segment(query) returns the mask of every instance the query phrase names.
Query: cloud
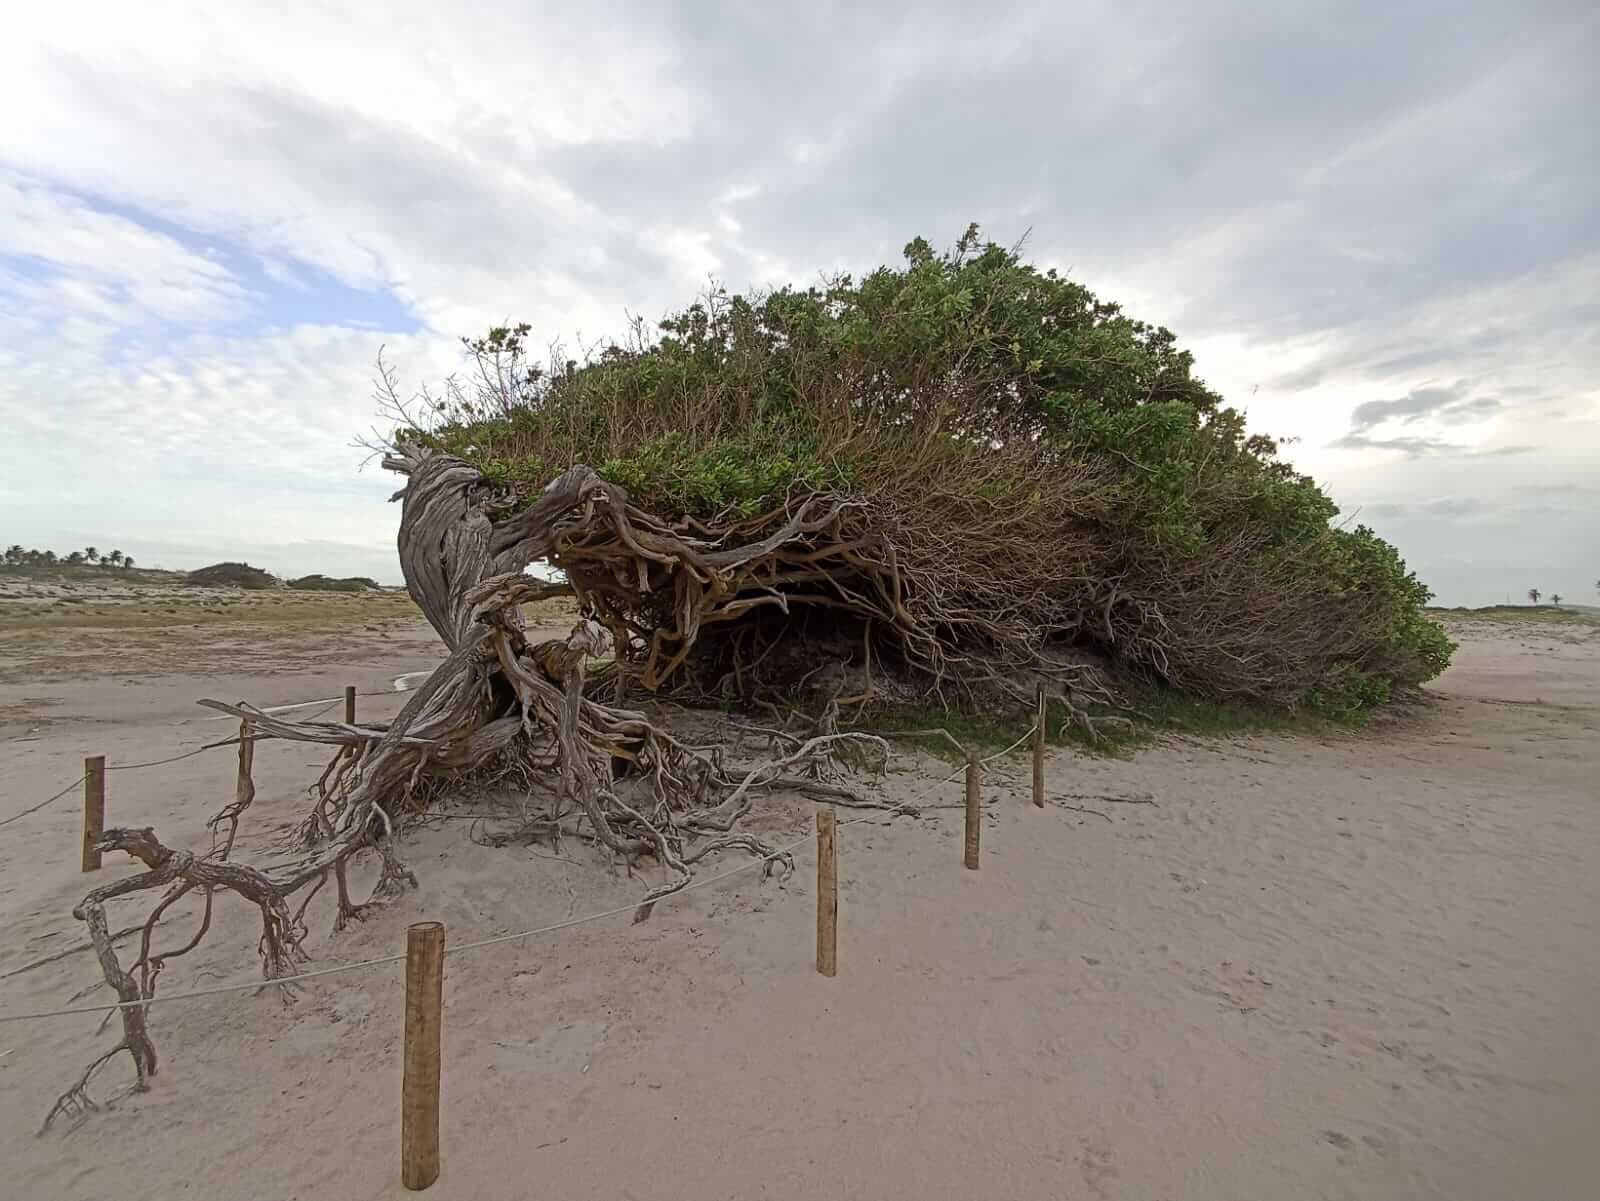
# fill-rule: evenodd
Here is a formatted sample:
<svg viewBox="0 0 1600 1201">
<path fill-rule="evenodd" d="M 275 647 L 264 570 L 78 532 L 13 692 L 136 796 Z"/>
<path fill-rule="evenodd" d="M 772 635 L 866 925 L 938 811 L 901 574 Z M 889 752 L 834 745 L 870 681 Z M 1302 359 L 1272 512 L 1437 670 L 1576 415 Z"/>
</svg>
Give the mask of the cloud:
<svg viewBox="0 0 1600 1201">
<path fill-rule="evenodd" d="M 1410 565 L 1447 605 L 1484 605 L 1521 597 L 1532 585 L 1573 598 L 1592 597 L 1594 572 L 1585 550 L 1600 540 L 1600 512 L 1580 487 L 1563 487 L 1545 490 L 1516 487 L 1481 495 L 1466 493 L 1369 502 L 1348 510 L 1346 520 L 1365 522 L 1409 552 Z M 1460 474 L 1462 482 L 1471 482 L 1473 468 Z"/>
<path fill-rule="evenodd" d="M 1329 445 L 1341 449 L 1399 451 L 1413 458 L 1433 454 L 1521 454 L 1535 449 L 1527 445 L 1505 446 L 1477 450 L 1436 437 L 1404 434 L 1374 438 L 1369 432 L 1392 421 L 1406 426 L 1425 422 L 1438 427 L 1473 423 L 1498 413 L 1503 407 L 1502 402 L 1492 397 L 1469 395 L 1469 387 L 1464 380 L 1450 385 L 1417 388 L 1398 398 L 1362 402 L 1351 411 L 1349 431 Z"/>
<path fill-rule="evenodd" d="M 1534 453 L 1539 448 L 1526 444 L 1516 444 L 1477 449 L 1431 437 L 1403 435 L 1386 438 L 1375 438 L 1352 431 L 1329 444 L 1334 448 L 1360 450 L 1397 451 L 1414 458 L 1430 455 L 1449 455 L 1459 457 L 1502 457 Z"/>
<path fill-rule="evenodd" d="M 1007 242 L 1030 230 L 1028 253 L 1179 332 L 1208 381 L 1248 407 L 1253 429 L 1299 437 L 1291 453 L 1338 496 L 1412 506 L 1481 488 L 1489 501 L 1526 485 L 1580 481 L 1600 451 L 1600 145 L 1591 132 L 1600 92 L 1589 62 L 1600 15 L 1573 3 L 1522 10 L 1418 0 L 1241 12 L 1214 0 L 1192 5 L 1001 3 L 977 23 L 955 2 L 785 8 L 688 2 L 589 11 L 485 0 L 471 19 L 417 0 L 382 7 L 241 3 L 207 15 L 140 6 L 29 6 L 0 41 L 0 107 L 28 118 L 0 124 L 0 400 L 3 513 L 20 536 L 61 521 L 54 502 L 17 507 L 10 494 L 58 497 L 70 472 L 72 522 L 124 521 L 124 542 L 183 528 L 192 539 L 389 541 L 394 518 L 349 441 L 370 420 L 369 369 L 381 344 L 409 382 L 452 370 L 454 338 L 507 318 L 533 321 L 536 338 L 602 338 L 684 302 L 714 273 L 735 287 L 796 282 L 891 261 L 915 233 L 945 245 L 973 219 Z M 1444 522 L 1446 515 L 1416 506 L 1403 520 Z M 1405 491 L 1389 477 L 1405 456 Z"/>
<path fill-rule="evenodd" d="M 1499 401 L 1489 397 L 1467 398 L 1467 384 L 1460 381 L 1450 386 L 1421 388 L 1395 399 L 1369 401 L 1356 406 L 1351 415 L 1351 433 L 1361 433 L 1396 418 L 1405 423 L 1412 423 L 1428 417 L 1441 422 L 1468 420 L 1498 410 L 1501 406 Z"/>
<path fill-rule="evenodd" d="M 1580 499 L 1600 495 L 1600 487 L 1565 483 L 1550 484 L 1538 483 L 1516 485 L 1512 491 L 1536 495 L 1569 496 Z"/>
<path fill-rule="evenodd" d="M 224 265 L 167 234 L 16 173 L 0 170 L 0 336 L 7 342 L 59 340 L 88 347 L 101 348 L 112 334 L 171 322 L 202 323 L 225 320 L 242 312 L 250 300 L 248 289 Z"/>
<path fill-rule="evenodd" d="M 1402 436 L 1380 439 L 1371 438 L 1359 433 L 1351 432 L 1333 442 L 1331 446 L 1348 449 L 1382 450 L 1399 451 L 1413 458 L 1427 454 L 1456 453 L 1462 450 L 1460 446 L 1437 439 L 1418 436 Z"/>
<path fill-rule="evenodd" d="M 1403 503 L 1381 502 L 1364 506 L 1360 512 L 1377 517 L 1392 518 L 1413 515 L 1423 515 L 1436 518 L 1455 519 L 1474 516 L 1492 510 L 1492 506 L 1481 497 L 1464 496 L 1460 497 L 1445 497 L 1414 503 Z"/>
</svg>

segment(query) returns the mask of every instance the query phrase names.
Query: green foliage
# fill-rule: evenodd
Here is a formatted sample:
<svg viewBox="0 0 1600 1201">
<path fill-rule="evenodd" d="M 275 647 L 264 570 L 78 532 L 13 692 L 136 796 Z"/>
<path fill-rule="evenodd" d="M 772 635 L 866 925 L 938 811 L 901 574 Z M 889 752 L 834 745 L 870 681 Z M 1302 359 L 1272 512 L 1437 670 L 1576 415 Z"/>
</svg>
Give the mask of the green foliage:
<svg viewBox="0 0 1600 1201">
<path fill-rule="evenodd" d="M 280 586 L 277 578 L 264 570 L 245 563 L 232 561 L 218 563 L 190 572 L 185 578 L 185 584 L 200 586 L 231 587 L 252 590 L 270 589 Z"/>
<path fill-rule="evenodd" d="M 380 586 L 375 580 L 367 577 L 354 577 L 334 578 L 321 574 L 313 574 L 288 580 L 287 585 L 291 590 L 312 591 L 361 592 L 379 590 Z"/>
<path fill-rule="evenodd" d="M 1531 622 L 1562 625 L 1592 625 L 1600 623 L 1600 610 L 1593 607 L 1575 607 L 1557 608 L 1552 605 L 1514 605 L 1495 605 L 1477 608 L 1456 607 L 1449 609 L 1429 610 L 1433 613 L 1454 618 L 1503 622 Z"/>
<path fill-rule="evenodd" d="M 785 438 L 782 427 L 759 421 L 747 436 L 730 438 L 705 449 L 693 450 L 680 432 L 668 432 L 627 457 L 608 460 L 597 467 L 600 475 L 627 488 L 637 503 L 701 515 L 731 511 L 747 517 L 774 507 L 793 488 L 820 490 L 847 486 L 849 477 L 842 467 L 820 460 L 813 440 L 805 437 Z"/>
<path fill-rule="evenodd" d="M 119 550 L 112 551 L 103 556 L 93 547 L 72 551 L 59 555 L 55 551 L 24 547 L 15 543 L 8 546 L 0 557 L 0 568 L 33 568 L 66 567 L 77 568 L 98 563 L 109 568 L 129 570 L 135 566 L 133 558 L 126 556 Z"/>
<path fill-rule="evenodd" d="M 397 433 L 467 458 L 521 502 L 574 462 L 588 462 L 652 511 L 727 519 L 768 511 L 797 490 L 873 495 L 908 437 L 938 448 L 953 468 L 1021 446 L 1066 478 L 1102 479 L 1100 510 L 1081 514 L 1099 530 L 1101 562 L 1073 591 L 1051 596 L 1058 628 L 1182 689 L 1348 716 L 1441 672 L 1454 646 L 1424 612 L 1429 594 L 1391 547 L 1365 528 L 1331 529 L 1337 508 L 1313 481 L 1279 458 L 1274 440 L 1247 432 L 1243 416 L 1207 387 L 1171 331 L 1136 320 L 1054 270 L 1040 270 L 970 228 L 947 254 L 919 238 L 906 245 L 903 265 L 748 297 L 715 290 L 688 308 L 579 364 L 556 353 L 546 366 L 529 362 L 526 325 L 500 327 L 466 344 L 478 370 L 479 387 L 451 392 L 430 428 Z M 993 471 L 972 474 L 971 498 L 995 505 L 1038 496 L 1039 483 Z"/>
<path fill-rule="evenodd" d="M 1215 738 L 1281 733 L 1323 734 L 1362 723 L 1365 713 L 1352 713 L 1340 718 L 1303 709 L 1289 710 L 1256 702 L 1219 700 L 1162 687 L 1131 687 L 1126 710 L 1089 706 L 1091 717 L 1132 717 L 1131 724 L 1098 723 L 1093 732 L 1074 719 L 1065 705 L 1057 700 L 1047 702 L 1047 745 L 1072 747 L 1088 755 L 1119 757 L 1155 742 L 1163 733 Z M 1031 716 L 962 709 L 901 708 L 874 716 L 859 728 L 888 735 L 898 746 L 911 746 L 957 765 L 965 758 L 943 735 L 924 731 L 943 729 L 964 746 L 986 756 L 1008 749 L 1013 756 L 1028 756 Z"/>
</svg>

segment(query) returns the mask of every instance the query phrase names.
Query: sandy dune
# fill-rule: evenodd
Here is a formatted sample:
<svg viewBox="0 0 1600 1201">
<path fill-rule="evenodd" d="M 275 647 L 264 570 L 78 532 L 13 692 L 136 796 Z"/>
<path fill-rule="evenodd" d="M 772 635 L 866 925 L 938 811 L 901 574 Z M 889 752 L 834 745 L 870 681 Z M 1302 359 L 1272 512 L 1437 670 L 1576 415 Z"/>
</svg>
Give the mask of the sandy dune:
<svg viewBox="0 0 1600 1201">
<path fill-rule="evenodd" d="M 919 820 L 878 817 L 841 830 L 841 971 L 833 981 L 814 974 L 811 859 L 785 882 L 745 873 L 664 906 L 642 927 L 621 918 L 447 960 L 442 1178 L 429 1195 L 451 1198 L 1413 1198 L 1561 1201 L 1600 1196 L 1600 809 L 1600 639 L 1590 629 L 1472 622 L 1434 704 L 1355 736 L 1167 743 L 1125 762 L 1053 755 L 1050 809 L 1028 807 L 1023 760 L 990 774 L 982 871 L 961 870 L 959 811 L 929 808 Z M 151 1018 L 163 1065 L 154 1090 L 38 1139 L 33 1134 L 52 1099 L 112 1035 L 88 1015 L 0 1026 L 0 1138 L 9 1195 L 44 1198 L 398 1197 L 399 971 L 394 965 L 312 982 L 293 1006 L 249 994 L 157 1006 Z M 199 694 L 280 703 L 335 696 L 346 681 L 376 692 L 435 653 L 425 634 L 405 631 L 292 642 L 274 674 L 218 675 L 218 662 L 190 664 L 193 674 L 72 681 L 38 671 L 0 685 L 0 819 L 72 781 L 90 751 L 124 763 L 190 749 L 223 730 L 191 705 Z M 600 866 L 583 847 L 482 850 L 451 820 L 407 840 L 421 890 L 336 939 L 322 910 L 310 945 L 319 966 L 393 952 L 410 920 L 442 918 L 453 942 L 516 930 L 631 901 L 646 884 Z M 60 1005 L 98 980 L 87 954 L 17 971 L 78 941 L 77 816 L 73 798 L 0 831 L 0 1015 Z M 232 787 L 229 755 L 216 752 L 110 778 L 111 815 L 202 846 L 204 821 Z M 264 743 L 257 756 L 260 799 L 247 855 L 264 854 L 320 764 L 310 748 Z M 212 937 L 162 980 L 167 992 L 249 977 L 254 968 L 251 914 L 225 903 Z M 957 804 L 945 765 L 907 759 L 885 783 L 892 797 Z M 772 833 L 805 836 L 810 809 L 780 804 L 761 820 Z M 390 714 L 399 700 L 375 695 L 363 711 Z M 106 1097 L 126 1078 L 120 1065 L 98 1084 Z M 130 872 L 109 860 L 95 884 Z"/>
</svg>

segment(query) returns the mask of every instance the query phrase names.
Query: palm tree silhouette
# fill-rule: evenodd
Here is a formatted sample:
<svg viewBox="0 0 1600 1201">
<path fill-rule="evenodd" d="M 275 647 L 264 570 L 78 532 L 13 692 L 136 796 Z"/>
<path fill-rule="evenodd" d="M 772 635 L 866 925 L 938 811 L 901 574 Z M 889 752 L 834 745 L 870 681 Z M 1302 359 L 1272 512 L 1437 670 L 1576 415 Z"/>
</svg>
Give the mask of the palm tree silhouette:
<svg viewBox="0 0 1600 1201">
<path fill-rule="evenodd" d="M 1536 605 L 1538 604 L 1542 593 L 1536 588 L 1530 588 L 1527 594 L 1531 602 Z"/>
</svg>

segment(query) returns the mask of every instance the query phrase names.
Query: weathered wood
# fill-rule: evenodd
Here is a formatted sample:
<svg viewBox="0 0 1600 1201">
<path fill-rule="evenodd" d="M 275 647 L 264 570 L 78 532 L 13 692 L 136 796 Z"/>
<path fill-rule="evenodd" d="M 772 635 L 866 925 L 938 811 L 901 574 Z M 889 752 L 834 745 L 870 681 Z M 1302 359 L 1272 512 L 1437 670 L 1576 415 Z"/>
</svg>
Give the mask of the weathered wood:
<svg viewBox="0 0 1600 1201">
<path fill-rule="evenodd" d="M 356 720 L 356 687 L 347 685 L 344 690 L 344 720 L 346 724 L 354 724 Z"/>
<path fill-rule="evenodd" d="M 1043 807 L 1045 803 L 1045 735 L 1047 715 L 1046 698 L 1042 685 L 1038 690 L 1032 748 L 1032 797 L 1035 807 Z"/>
<path fill-rule="evenodd" d="M 87 872 L 100 869 L 103 855 L 97 845 L 105 829 L 105 756 L 85 757 L 83 840 L 82 845 L 81 870 Z"/>
<path fill-rule="evenodd" d="M 837 971 L 837 867 L 836 812 L 832 805 L 819 805 L 816 814 L 818 842 L 817 867 L 817 971 L 824 976 L 833 977 Z"/>
<path fill-rule="evenodd" d="M 975 754 L 969 750 L 966 769 L 966 791 L 964 861 L 966 868 L 977 871 L 979 864 L 981 807 L 980 779 L 981 767 Z"/>
<path fill-rule="evenodd" d="M 888 753 L 882 738 L 855 730 L 802 739 L 777 732 L 769 762 L 730 764 L 722 750 L 676 739 L 654 714 L 603 704 L 586 689 L 586 665 L 608 653 L 603 622 L 611 621 L 645 653 L 661 655 L 660 679 L 691 651 L 695 638 L 681 632 L 661 642 L 631 622 L 621 594 L 586 592 L 585 612 L 566 639 L 533 642 L 521 606 L 550 596 L 573 594 L 578 585 L 544 583 L 523 574 L 531 560 L 555 560 L 571 538 L 601 547 L 597 559 L 637 568 L 640 589 L 657 592 L 675 570 L 686 585 L 678 617 L 692 629 L 742 614 L 751 572 L 786 543 L 801 549 L 845 512 L 844 502 L 808 505 L 707 538 L 634 509 L 621 489 L 582 466 L 566 473 L 520 514 L 496 521 L 498 493 L 475 467 L 449 456 L 398 449 L 389 464 L 407 474 L 398 547 L 410 594 L 451 652 L 388 720 L 363 724 L 269 713 L 246 704 L 201 703 L 249 726 L 249 735 L 328 745 L 335 753 L 311 791 L 312 810 L 293 833 L 298 854 L 260 870 L 230 861 L 244 789 L 212 819 L 213 849 L 203 856 L 163 846 L 152 828 L 105 832 L 100 850 L 127 849 L 152 869 L 135 878 L 134 890 L 176 883 L 186 890 L 226 888 L 249 898 L 262 913 L 261 956 L 268 979 L 287 975 L 305 931 L 305 909 L 328 882 L 336 884 L 336 930 L 417 883 L 396 852 L 396 828 L 438 800 L 441 782 L 467 781 L 504 760 L 553 785 L 548 811 L 525 813 L 529 831 L 581 812 L 590 836 L 625 864 L 648 852 L 667 872 L 640 900 L 639 913 L 691 881 L 695 863 L 726 850 L 747 852 L 781 873 L 793 869 L 788 852 L 736 827 L 760 796 L 810 776 L 849 748 L 875 760 Z M 382 860 L 367 907 L 349 896 L 347 860 L 369 849 Z M 763 586 L 762 603 L 784 607 L 788 593 Z M 817 789 L 838 789 L 836 781 L 815 779 Z M 637 698 L 641 689 L 631 677 L 624 690 Z M 628 787 L 613 787 L 621 763 Z M 626 676 L 640 675 L 622 654 Z"/>
<path fill-rule="evenodd" d="M 253 780 L 253 756 L 255 740 L 251 722 L 241 720 L 238 754 L 235 803 L 241 811 L 253 802 L 255 791 Z"/>
<path fill-rule="evenodd" d="M 440 1169 L 439 1128 L 440 1074 L 440 1042 L 442 1019 L 442 976 L 445 930 L 442 922 L 421 922 L 409 926 L 407 944 L 401 1139 L 402 1183 L 409 1190 L 427 1189 L 438 1177 Z"/>
</svg>

